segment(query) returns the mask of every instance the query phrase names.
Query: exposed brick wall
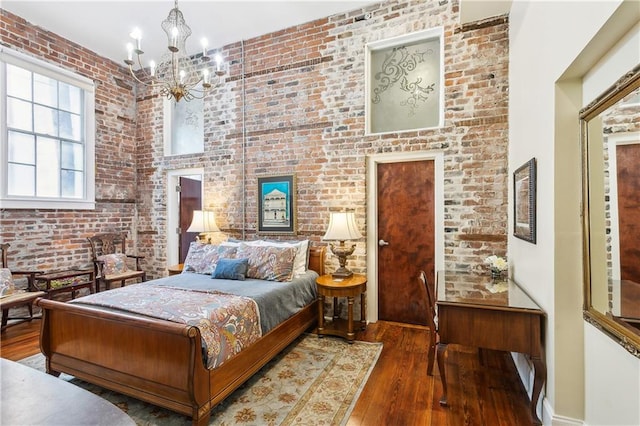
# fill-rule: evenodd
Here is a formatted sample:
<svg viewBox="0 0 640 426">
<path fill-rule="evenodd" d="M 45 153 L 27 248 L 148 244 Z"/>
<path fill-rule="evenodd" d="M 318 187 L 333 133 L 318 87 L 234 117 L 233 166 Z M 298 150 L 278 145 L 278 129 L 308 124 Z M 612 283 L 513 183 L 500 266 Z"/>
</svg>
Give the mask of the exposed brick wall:
<svg viewBox="0 0 640 426">
<path fill-rule="evenodd" d="M 393 1 L 320 20 L 224 47 L 224 56 L 231 65 L 226 83 L 205 99 L 205 153 L 163 157 L 162 98 L 140 87 L 134 103 L 131 91 L 118 88 L 109 109 L 112 119 L 99 128 L 106 133 L 125 126 L 126 134 L 114 133 L 100 137 L 99 168 L 106 162 L 99 190 L 102 198 L 135 202 L 127 212 L 136 239 L 138 252 L 147 256 L 145 263 L 152 276 L 161 275 L 166 261 L 166 182 L 168 170 L 196 167 L 204 167 L 204 206 L 215 210 L 221 228 L 236 236 L 254 237 L 257 223 L 257 176 L 295 173 L 297 180 L 298 234 L 318 242 L 326 229 L 330 209 L 341 206 L 355 208 L 362 233 L 366 230 L 366 156 L 381 153 L 439 150 L 445 152 L 445 254 L 448 267 L 468 268 L 478 264 L 487 254 L 505 254 L 507 222 L 507 177 L 508 24 L 505 18 L 459 27 L 457 1 Z M 365 44 L 443 25 L 445 37 L 445 126 L 438 129 L 365 136 Z M 113 182 L 105 179 L 122 168 L 133 183 L 119 194 Z M 107 82 L 113 73 L 130 82 L 123 69 L 105 60 L 105 69 L 95 70 Z M 105 203 L 94 214 L 107 224 L 117 208 Z M 359 243 L 352 269 L 365 270 L 365 245 Z M 246 135 L 243 165 L 243 49 L 246 102 L 244 128 Z M 3 212 L 3 241 L 11 238 L 4 230 L 5 217 L 15 219 L 21 212 Z M 37 232 L 27 233 L 38 244 L 46 241 Z M 103 141 L 110 139 L 122 149 L 107 148 Z M 89 62 L 99 60 L 88 51 Z M 136 166 L 129 169 L 130 159 Z"/>
<path fill-rule="evenodd" d="M 92 211 L 64 210 L 0 210 L 0 241 L 10 243 L 9 260 L 11 268 L 36 268 L 45 271 L 90 265 L 89 245 L 85 238 L 92 234 L 109 230 L 127 230 L 132 237 L 131 244 L 132 251 L 136 240 L 137 210 L 135 120 L 136 114 L 133 82 L 125 69 L 111 61 L 42 28 L 30 24 L 21 18 L 1 9 L 0 19 L 0 38 L 2 45 L 57 65 L 92 79 L 96 85 L 95 113 L 96 119 L 96 209 Z"/>
<path fill-rule="evenodd" d="M 162 126 L 156 121 L 163 100 L 145 95 L 138 100 L 139 129 L 153 135 L 139 140 L 139 162 L 149 182 L 140 181 L 140 188 L 148 188 L 154 199 L 165 200 L 164 188 L 167 170 L 188 167 L 205 167 L 204 206 L 215 209 L 220 227 L 237 237 L 245 231 L 247 238 L 255 237 L 257 218 L 257 176 L 295 173 L 297 180 L 298 234 L 318 242 L 326 229 L 330 209 L 341 206 L 355 208 L 363 232 L 366 228 L 366 157 L 378 153 L 439 150 L 445 151 L 445 244 L 447 267 L 474 268 L 489 254 L 506 252 L 507 194 L 508 21 L 503 17 L 462 27 L 458 25 L 458 2 L 421 2 L 385 2 L 373 7 L 334 16 L 225 47 L 225 56 L 232 65 L 226 83 L 205 100 L 205 154 L 168 158 L 162 157 Z M 445 36 L 445 126 L 441 129 L 365 136 L 364 98 L 365 84 L 365 47 L 368 43 L 443 25 Z M 244 63 L 246 103 L 245 186 L 242 181 L 242 46 L 244 50 Z M 164 235 L 163 211 L 158 210 L 158 204 L 149 203 L 149 208 L 140 207 L 140 215 L 154 222 L 159 235 Z M 350 265 L 356 270 L 365 270 L 365 243 L 360 244 Z"/>
</svg>

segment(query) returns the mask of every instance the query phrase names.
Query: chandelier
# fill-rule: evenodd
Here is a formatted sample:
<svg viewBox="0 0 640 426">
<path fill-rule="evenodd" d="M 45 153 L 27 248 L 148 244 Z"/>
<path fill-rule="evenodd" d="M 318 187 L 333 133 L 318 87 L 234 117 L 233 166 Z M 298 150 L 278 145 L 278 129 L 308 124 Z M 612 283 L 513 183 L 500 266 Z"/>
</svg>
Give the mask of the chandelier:
<svg viewBox="0 0 640 426">
<path fill-rule="evenodd" d="M 188 56 L 185 47 L 187 38 L 191 35 L 191 31 L 178 7 L 178 1 L 175 0 L 174 8 L 170 11 L 168 17 L 163 21 L 161 26 L 167 36 L 168 51 L 163 54 L 159 62 L 150 61 L 147 69 L 142 64 L 141 57 L 144 52 L 141 49 L 141 31 L 136 28 L 130 35 L 135 41 L 135 47 L 133 43 L 127 43 L 127 58 L 125 62 L 136 81 L 147 86 L 158 87 L 161 94 L 169 99 L 173 98 L 178 103 L 182 98 L 187 101 L 203 98 L 208 90 L 221 84 L 225 73 L 222 58 L 218 53 L 215 59 L 215 68 L 211 67 L 211 59 L 208 55 L 207 49 L 208 43 L 206 39 L 201 39 L 202 53 L 198 61 L 198 55 Z M 134 54 L 135 54 L 139 70 L 134 70 Z"/>
</svg>

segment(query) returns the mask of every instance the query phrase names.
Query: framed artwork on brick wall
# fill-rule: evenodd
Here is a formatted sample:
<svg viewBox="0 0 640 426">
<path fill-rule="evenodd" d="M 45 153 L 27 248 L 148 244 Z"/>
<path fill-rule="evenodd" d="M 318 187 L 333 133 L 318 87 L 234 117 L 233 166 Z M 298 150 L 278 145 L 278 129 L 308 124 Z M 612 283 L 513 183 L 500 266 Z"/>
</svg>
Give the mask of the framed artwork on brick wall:
<svg viewBox="0 0 640 426">
<path fill-rule="evenodd" d="M 265 234 L 296 234 L 296 184 L 295 175 L 290 175 L 270 176 L 258 177 L 258 232 Z"/>
<path fill-rule="evenodd" d="M 514 236 L 532 243 L 536 244 L 536 161 L 534 157 L 516 170 L 513 175 L 514 191 Z"/>
<path fill-rule="evenodd" d="M 365 117 L 367 134 L 387 133 L 441 127 L 444 122 L 444 84 L 443 29 L 439 27 L 368 44 L 366 50 L 366 88 Z"/>
</svg>

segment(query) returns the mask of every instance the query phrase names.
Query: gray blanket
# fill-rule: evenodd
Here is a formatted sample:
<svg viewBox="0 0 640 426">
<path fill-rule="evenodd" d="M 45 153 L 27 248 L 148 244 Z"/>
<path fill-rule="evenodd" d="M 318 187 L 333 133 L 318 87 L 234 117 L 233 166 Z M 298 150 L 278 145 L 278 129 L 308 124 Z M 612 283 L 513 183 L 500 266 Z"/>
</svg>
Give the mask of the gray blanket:
<svg viewBox="0 0 640 426">
<path fill-rule="evenodd" d="M 212 279 L 210 275 L 199 274 L 186 272 L 152 281 L 156 285 L 198 290 L 216 290 L 226 293 L 248 297 L 254 300 L 258 305 L 262 331 L 263 335 L 316 299 L 317 295 L 315 281 L 318 276 L 316 272 L 308 270 L 305 275 L 295 278 L 290 282 L 281 282 L 250 279 L 242 281 L 219 279 Z"/>
</svg>

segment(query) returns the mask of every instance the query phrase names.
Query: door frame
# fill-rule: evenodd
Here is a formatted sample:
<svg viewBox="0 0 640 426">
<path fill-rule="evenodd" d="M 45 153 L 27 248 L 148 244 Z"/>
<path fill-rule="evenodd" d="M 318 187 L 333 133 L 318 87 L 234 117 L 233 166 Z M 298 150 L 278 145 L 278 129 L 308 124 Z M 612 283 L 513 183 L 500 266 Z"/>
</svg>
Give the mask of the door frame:
<svg viewBox="0 0 640 426">
<path fill-rule="evenodd" d="M 179 240 L 178 236 L 175 232 L 179 225 L 179 204 L 180 198 L 175 189 L 179 182 L 180 177 L 186 177 L 198 175 L 203 183 L 202 188 L 201 197 L 204 201 L 204 168 L 190 168 L 186 169 L 177 169 L 167 171 L 166 204 L 166 215 L 167 219 L 166 232 L 166 257 L 165 262 L 167 267 L 177 264 L 173 259 L 179 258 Z"/>
<path fill-rule="evenodd" d="M 613 280 L 619 280 L 621 274 L 619 238 L 619 230 L 618 226 L 619 222 L 618 204 L 617 191 L 617 147 L 621 145 L 637 144 L 640 139 L 640 132 L 627 132 L 608 136 L 608 142 L 609 176 L 616 176 L 616 179 L 609 179 L 609 183 L 610 199 L 609 206 L 611 226 L 610 237 L 617 244 L 611 244 L 611 259 L 612 267 L 611 271 Z M 611 194 L 615 194 L 615 201 L 611 195 Z M 620 300 L 619 298 L 613 300 Z"/>
<path fill-rule="evenodd" d="M 444 151 L 419 151 L 417 152 L 407 152 L 376 154 L 367 156 L 367 175 L 366 179 L 367 191 L 367 234 L 366 251 L 367 285 L 366 300 L 367 310 L 366 314 L 368 322 L 374 323 L 378 321 L 378 276 L 377 271 L 378 243 L 377 186 L 377 166 L 381 163 L 397 163 L 413 161 L 434 160 L 434 175 L 435 219 L 434 223 L 435 229 L 435 271 L 444 269 L 444 193 L 443 189 L 444 179 Z"/>
</svg>

